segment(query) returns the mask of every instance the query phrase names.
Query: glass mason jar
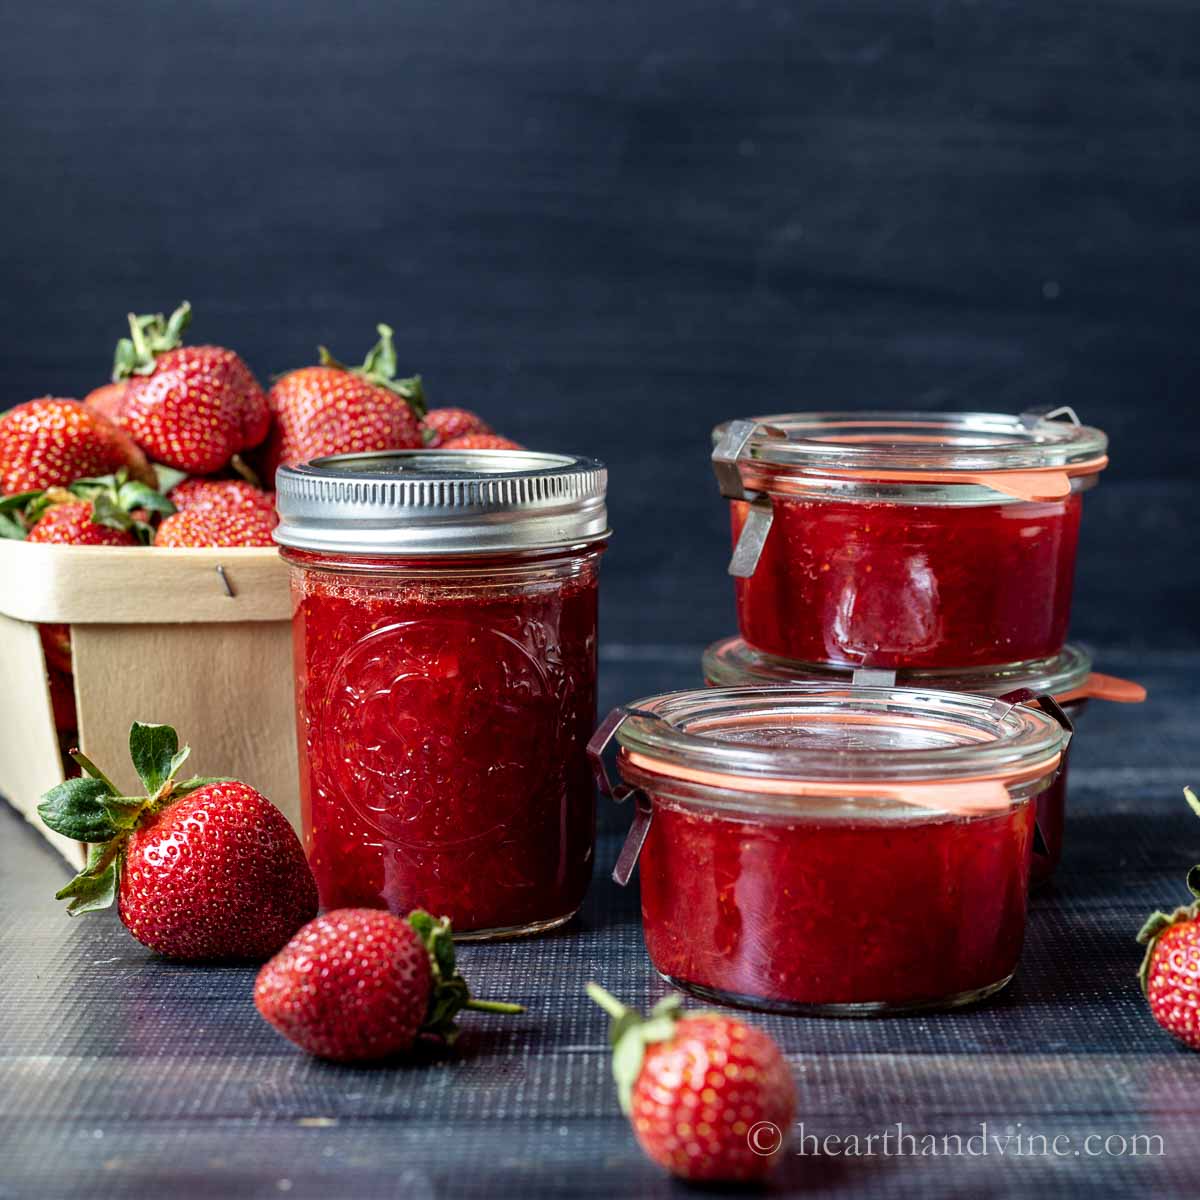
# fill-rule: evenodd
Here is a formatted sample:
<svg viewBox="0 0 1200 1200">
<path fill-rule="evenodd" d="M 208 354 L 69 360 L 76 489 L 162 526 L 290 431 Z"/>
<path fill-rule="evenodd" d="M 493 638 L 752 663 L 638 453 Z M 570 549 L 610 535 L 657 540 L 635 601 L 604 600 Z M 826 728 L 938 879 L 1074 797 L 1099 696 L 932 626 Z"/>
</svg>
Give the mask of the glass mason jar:
<svg viewBox="0 0 1200 1200">
<path fill-rule="evenodd" d="M 985 696 L 1008 697 L 1050 695 L 1058 702 L 1076 729 L 1090 699 L 1139 704 L 1146 696 L 1145 687 L 1130 681 L 1092 671 L 1092 657 L 1079 645 L 1067 644 L 1059 655 L 1037 664 L 959 672 L 941 670 L 871 671 L 872 682 L 896 683 L 909 687 L 930 687 Z M 707 685 L 721 687 L 851 682 L 854 676 L 848 668 L 818 667 L 795 664 L 755 651 L 742 637 L 730 637 L 709 645 L 703 656 L 703 669 Z M 1060 773 L 1054 783 L 1038 797 L 1036 816 L 1037 831 L 1031 868 L 1031 885 L 1047 882 L 1062 858 L 1065 826 L 1069 751 L 1064 750 Z"/>
<path fill-rule="evenodd" d="M 934 690 L 816 684 L 799 687 L 710 689 L 654 696 L 613 712 L 590 743 L 598 777 L 617 798 L 636 798 L 636 817 L 614 876 L 626 881 L 639 854 L 645 946 L 655 967 L 673 985 L 718 1002 L 780 1011 L 860 1015 L 957 1006 L 984 998 L 1005 986 L 1016 969 L 1024 934 L 1036 799 L 1053 785 L 1070 733 L 1053 715 L 1024 704 Z M 620 786 L 609 785 L 601 755 L 615 736 Z"/>
<path fill-rule="evenodd" d="M 590 879 L 594 838 L 594 796 L 585 749 L 595 718 L 598 563 L 606 539 L 605 468 L 594 460 L 534 452 L 438 450 L 345 455 L 279 470 L 277 541 L 291 567 L 298 740 L 304 840 L 324 908 L 374 905 L 403 915 L 417 906 L 451 918 L 457 936 L 480 938 L 533 933 L 564 923 L 578 908 Z"/>
<path fill-rule="evenodd" d="M 1082 496 L 1107 461 L 1105 434 L 1078 424 L 1070 410 L 1071 422 L 996 414 L 854 413 L 789 414 L 729 422 L 715 429 L 713 463 L 724 495 L 731 500 L 738 621 L 744 639 L 759 650 L 794 661 L 899 668 L 965 668 L 1043 660 L 1061 651 L 1068 627 Z"/>
</svg>

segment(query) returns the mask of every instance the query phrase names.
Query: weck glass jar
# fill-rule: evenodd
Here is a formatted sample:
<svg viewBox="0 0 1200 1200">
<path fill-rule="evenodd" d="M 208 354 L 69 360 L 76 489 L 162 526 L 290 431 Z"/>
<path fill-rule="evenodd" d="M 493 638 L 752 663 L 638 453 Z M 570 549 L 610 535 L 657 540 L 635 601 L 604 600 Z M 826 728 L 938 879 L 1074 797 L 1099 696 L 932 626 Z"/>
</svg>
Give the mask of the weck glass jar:
<svg viewBox="0 0 1200 1200">
<path fill-rule="evenodd" d="M 1067 635 L 1082 498 L 1106 463 L 1107 438 L 1101 431 L 1080 425 L 1068 408 L 1069 420 L 976 413 L 797 413 L 728 422 L 714 430 L 714 464 L 723 494 L 731 500 L 738 625 L 747 642 L 765 652 L 794 661 L 901 668 L 965 668 L 1035 661 L 1060 653 Z"/>
<path fill-rule="evenodd" d="M 929 687 L 986 696 L 1032 696 L 1048 694 L 1058 702 L 1076 729 L 1090 699 L 1139 704 L 1146 696 L 1145 688 L 1134 682 L 1092 671 L 1092 656 L 1079 645 L 1067 644 L 1059 655 L 1035 664 L 957 672 L 943 670 L 871 671 L 873 679 L 908 687 Z M 742 637 L 730 637 L 709 645 L 702 658 L 706 683 L 719 687 L 801 684 L 818 682 L 850 684 L 855 676 L 849 668 L 804 666 L 755 651 Z M 1060 773 L 1052 785 L 1038 796 L 1036 818 L 1037 823 L 1030 881 L 1035 886 L 1049 880 L 1062 858 L 1065 831 L 1069 752 L 1064 750 Z"/>
<path fill-rule="evenodd" d="M 275 535 L 291 568 L 298 741 L 304 840 L 324 908 L 375 905 L 403 914 L 418 906 L 451 918 L 457 937 L 480 938 L 535 933 L 563 923 L 577 910 L 590 879 L 594 836 L 594 797 L 585 749 L 595 718 L 598 564 L 607 536 L 605 468 L 595 460 L 534 452 L 438 450 L 337 456 L 278 471 L 279 523 Z"/>
<path fill-rule="evenodd" d="M 601 786 L 617 797 L 636 800 L 636 816 L 615 874 L 623 882 L 639 860 L 644 937 L 653 966 L 676 987 L 724 1003 L 781 1011 L 860 1015 L 957 1006 L 984 998 L 1005 986 L 1016 969 L 1024 934 L 1036 799 L 1054 783 L 1070 733 L 1053 715 L 1026 704 L 932 690 L 817 684 L 791 687 L 711 689 L 654 696 L 613 711 L 590 744 Z M 620 785 L 611 785 L 601 756 L 615 736 Z"/>
</svg>

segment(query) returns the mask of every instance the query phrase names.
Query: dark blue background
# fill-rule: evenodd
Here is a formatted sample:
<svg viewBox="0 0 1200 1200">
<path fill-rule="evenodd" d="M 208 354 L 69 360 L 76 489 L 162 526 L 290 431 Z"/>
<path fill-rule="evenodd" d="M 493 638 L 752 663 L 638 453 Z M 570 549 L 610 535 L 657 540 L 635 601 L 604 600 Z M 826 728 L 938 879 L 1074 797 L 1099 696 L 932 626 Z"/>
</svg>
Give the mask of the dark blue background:
<svg viewBox="0 0 1200 1200">
<path fill-rule="evenodd" d="M 434 402 L 473 405 L 523 442 L 599 455 L 611 463 L 614 541 L 607 566 L 608 643 L 698 643 L 732 627 L 724 512 L 706 463 L 708 428 L 721 417 L 793 408 L 851 406 L 1005 409 L 1066 401 L 1113 436 L 1113 465 L 1088 503 L 1074 632 L 1102 644 L 1197 644 L 1198 260 L 1200 256 L 1200 7 L 1188 0 L 981 4 L 904 0 L 796 4 L 683 0 L 521 3 L 89 2 L 62 0 L 52 5 L 5 5 L 0 40 L 4 404 L 47 392 L 78 395 L 102 380 L 125 313 L 193 300 L 196 337 L 234 345 L 264 375 L 310 361 L 318 340 L 357 359 L 382 318 L 398 327 L 403 367 L 425 373 Z"/>
</svg>

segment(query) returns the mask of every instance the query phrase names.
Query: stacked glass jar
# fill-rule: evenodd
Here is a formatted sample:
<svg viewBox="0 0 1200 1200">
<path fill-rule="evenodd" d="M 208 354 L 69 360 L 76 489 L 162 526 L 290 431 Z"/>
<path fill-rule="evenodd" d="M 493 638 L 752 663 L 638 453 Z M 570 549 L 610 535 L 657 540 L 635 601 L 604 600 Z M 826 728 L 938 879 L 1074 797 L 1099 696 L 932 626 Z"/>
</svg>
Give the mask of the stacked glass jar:
<svg viewBox="0 0 1200 1200">
<path fill-rule="evenodd" d="M 1048 877 L 1062 850 L 1066 754 L 1072 719 L 1090 696 L 1134 701 L 1145 695 L 1138 686 L 1094 674 L 1087 654 L 1066 642 L 1082 501 L 1106 463 L 1107 437 L 1065 411 L 1050 415 L 829 413 L 791 414 L 728 422 L 714 431 L 716 475 L 731 504 L 739 636 L 710 647 L 704 663 L 710 690 L 651 697 L 614 712 L 591 743 L 602 787 L 637 800 L 634 823 L 616 874 L 625 880 L 640 854 L 645 941 L 656 967 L 680 987 L 724 1001 L 785 1010 L 855 1013 L 951 1006 L 990 995 L 1012 977 L 1023 937 L 1028 882 Z M 611 785 L 600 756 L 610 739 L 618 741 L 620 785 Z"/>
</svg>

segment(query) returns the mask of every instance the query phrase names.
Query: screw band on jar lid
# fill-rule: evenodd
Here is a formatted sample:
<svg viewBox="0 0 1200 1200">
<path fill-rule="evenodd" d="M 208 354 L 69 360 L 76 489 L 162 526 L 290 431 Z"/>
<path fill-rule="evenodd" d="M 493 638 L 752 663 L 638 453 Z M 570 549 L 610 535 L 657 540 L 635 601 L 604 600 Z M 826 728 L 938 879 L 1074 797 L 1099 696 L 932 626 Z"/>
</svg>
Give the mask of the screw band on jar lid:
<svg viewBox="0 0 1200 1200">
<path fill-rule="evenodd" d="M 404 450 L 334 456 L 278 470 L 276 485 L 280 521 L 274 537 L 281 546 L 300 550 L 388 556 L 498 553 L 559 548 L 601 540 L 609 535 L 605 500 L 607 473 L 603 464 L 591 458 L 528 451 Z"/>
</svg>

